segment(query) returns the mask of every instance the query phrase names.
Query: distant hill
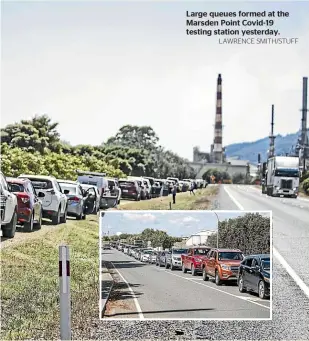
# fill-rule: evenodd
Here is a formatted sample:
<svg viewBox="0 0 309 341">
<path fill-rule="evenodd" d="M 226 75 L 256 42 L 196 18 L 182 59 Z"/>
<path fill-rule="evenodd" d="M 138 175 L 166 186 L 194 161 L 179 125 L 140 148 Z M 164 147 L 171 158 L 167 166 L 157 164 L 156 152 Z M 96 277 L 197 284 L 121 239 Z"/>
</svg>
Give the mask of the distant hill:
<svg viewBox="0 0 309 341">
<path fill-rule="evenodd" d="M 248 160 L 253 163 L 257 163 L 258 153 L 262 154 L 261 155 L 261 160 L 265 161 L 267 157 L 267 151 L 269 148 L 269 137 L 264 138 L 253 142 L 246 142 L 233 144 L 226 146 L 226 154 L 228 158 L 233 158 L 243 160 Z M 291 148 L 295 146 L 298 140 L 299 132 L 293 134 L 289 134 L 285 136 L 277 135 L 275 141 L 275 150 L 277 155 L 283 155 L 291 152 Z M 308 139 L 309 137 L 309 128 L 308 130 Z"/>
</svg>

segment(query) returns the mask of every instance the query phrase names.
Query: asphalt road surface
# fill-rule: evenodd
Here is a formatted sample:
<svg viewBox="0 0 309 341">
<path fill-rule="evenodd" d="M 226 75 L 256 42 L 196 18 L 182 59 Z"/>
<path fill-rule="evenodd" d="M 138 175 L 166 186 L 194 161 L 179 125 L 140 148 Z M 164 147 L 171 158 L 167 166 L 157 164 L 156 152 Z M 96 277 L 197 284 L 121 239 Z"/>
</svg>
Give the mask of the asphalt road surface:
<svg viewBox="0 0 309 341">
<path fill-rule="evenodd" d="M 223 318 L 238 319 L 270 318 L 270 300 L 260 300 L 257 295 L 251 294 L 241 294 L 236 284 L 223 285 L 219 287 L 212 281 L 204 282 L 201 276 L 192 277 L 190 273 L 185 274 L 180 271 L 167 269 L 140 262 L 131 257 L 126 255 L 119 251 L 112 249 L 112 250 L 102 250 L 102 260 L 112 262 L 117 271 L 121 274 L 122 283 L 127 282 L 126 289 L 122 294 L 118 295 L 117 300 L 114 305 L 113 312 L 106 312 L 107 317 L 112 318 L 165 318 L 169 319 L 182 318 L 186 319 L 201 318 L 211 318 L 216 319 Z M 128 285 L 134 292 L 135 300 L 131 294 L 128 298 Z M 123 310 L 123 304 L 126 304 L 126 311 Z"/>
</svg>

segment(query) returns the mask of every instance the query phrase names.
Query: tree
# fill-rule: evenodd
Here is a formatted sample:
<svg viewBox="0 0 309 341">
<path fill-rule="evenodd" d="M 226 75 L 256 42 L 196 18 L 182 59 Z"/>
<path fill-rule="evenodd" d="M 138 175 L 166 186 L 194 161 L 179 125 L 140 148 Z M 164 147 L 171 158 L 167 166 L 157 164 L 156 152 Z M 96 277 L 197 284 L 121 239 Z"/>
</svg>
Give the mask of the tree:
<svg viewBox="0 0 309 341">
<path fill-rule="evenodd" d="M 15 123 L 7 126 L 1 130 L 1 142 L 6 143 L 13 147 L 18 147 L 32 152 L 37 151 L 41 153 L 45 153 L 49 151 L 60 152 L 61 148 L 60 135 L 57 130 L 58 123 L 52 123 L 51 119 L 46 115 L 37 115 L 29 120 L 23 120 L 19 123 Z"/>
<path fill-rule="evenodd" d="M 251 213 L 244 216 L 219 222 L 219 248 L 233 248 L 242 250 L 245 254 L 264 253 L 270 253 L 270 218 L 261 215 L 257 213 Z M 217 233 L 216 233 L 208 237 L 207 244 L 211 247 L 217 247 Z"/>
</svg>

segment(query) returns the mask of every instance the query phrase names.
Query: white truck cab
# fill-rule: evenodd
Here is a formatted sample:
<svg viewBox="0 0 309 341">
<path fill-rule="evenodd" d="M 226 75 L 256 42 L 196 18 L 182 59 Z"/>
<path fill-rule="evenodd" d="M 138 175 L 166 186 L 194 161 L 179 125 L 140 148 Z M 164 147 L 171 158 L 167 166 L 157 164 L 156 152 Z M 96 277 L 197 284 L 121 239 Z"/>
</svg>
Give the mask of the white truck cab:
<svg viewBox="0 0 309 341">
<path fill-rule="evenodd" d="M 0 173 L 0 191 L 1 201 L 0 205 L 1 211 L 1 226 L 2 236 L 6 238 L 12 238 L 15 236 L 17 221 L 17 198 L 14 194 L 9 191 L 9 188 L 7 183 L 5 177 L 1 171 Z"/>
<path fill-rule="evenodd" d="M 43 218 L 51 219 L 53 224 L 56 225 L 66 222 L 68 205 L 66 193 L 62 193 L 62 191 L 55 177 L 51 176 L 37 175 L 33 175 L 23 174 L 17 178 L 26 178 L 30 180 L 37 193 L 42 192 L 46 195 L 42 199 Z"/>
</svg>

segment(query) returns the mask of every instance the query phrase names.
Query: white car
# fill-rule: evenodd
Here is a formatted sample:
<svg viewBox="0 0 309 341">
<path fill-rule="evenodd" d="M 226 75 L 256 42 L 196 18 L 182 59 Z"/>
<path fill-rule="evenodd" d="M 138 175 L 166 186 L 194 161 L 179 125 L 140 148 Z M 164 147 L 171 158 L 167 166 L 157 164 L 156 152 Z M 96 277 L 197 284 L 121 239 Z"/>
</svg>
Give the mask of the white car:
<svg viewBox="0 0 309 341">
<path fill-rule="evenodd" d="M 148 262 L 149 260 L 150 254 L 142 254 L 141 257 L 141 261 L 144 262 Z"/>
<path fill-rule="evenodd" d="M 63 194 L 62 191 L 55 177 L 50 176 L 36 175 L 31 175 L 23 174 L 17 178 L 26 178 L 30 180 L 37 193 L 42 192 L 46 195 L 42 198 L 43 218 L 51 219 L 53 224 L 56 225 L 66 222 L 68 205 L 66 193 L 66 189 Z"/>
<path fill-rule="evenodd" d="M 18 205 L 17 202 L 17 198 L 14 193 L 9 192 L 8 185 L 4 176 L 2 172 L 0 172 L 0 180 L 1 210 L 1 228 L 3 235 L 3 237 L 8 238 L 12 238 L 15 236 L 17 221 L 17 209 Z"/>
</svg>

